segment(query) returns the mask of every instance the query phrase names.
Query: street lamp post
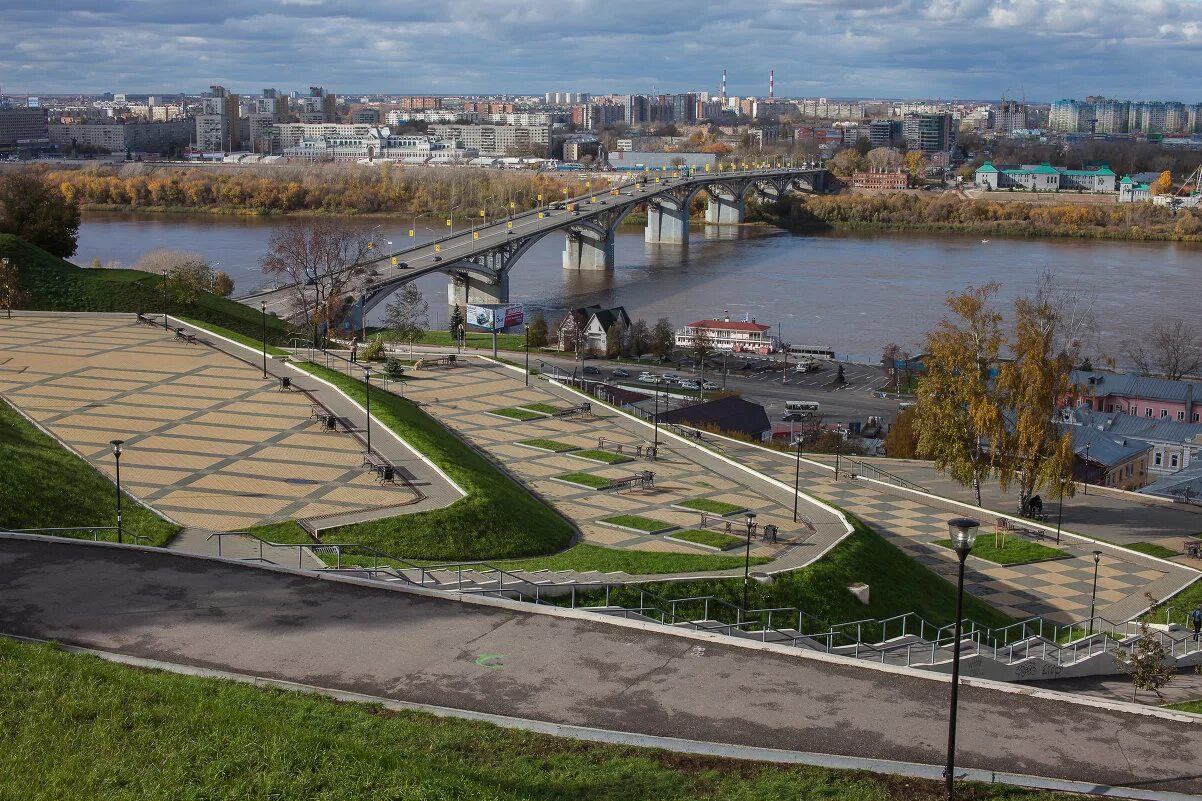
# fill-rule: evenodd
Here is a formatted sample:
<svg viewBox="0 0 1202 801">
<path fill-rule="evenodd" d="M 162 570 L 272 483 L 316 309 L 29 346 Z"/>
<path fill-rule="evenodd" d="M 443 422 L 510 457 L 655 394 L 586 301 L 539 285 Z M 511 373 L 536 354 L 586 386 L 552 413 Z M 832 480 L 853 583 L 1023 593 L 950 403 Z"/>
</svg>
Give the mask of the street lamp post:
<svg viewBox="0 0 1202 801">
<path fill-rule="evenodd" d="M 1084 481 L 1084 495 L 1088 496 L 1089 478 L 1090 467 L 1089 454 L 1091 445 L 1087 443 L 1085 447 Z"/>
<path fill-rule="evenodd" d="M 1093 586 L 1091 596 L 1091 602 L 1089 626 L 1088 631 L 1091 636 L 1093 632 L 1093 625 L 1095 610 L 1099 562 L 1103 553 L 1099 550 L 1092 551 L 1095 567 L 1093 579 Z"/>
<path fill-rule="evenodd" d="M 263 378 L 267 379 L 266 329 L 266 302 L 261 300 L 262 341 L 262 368 Z"/>
<path fill-rule="evenodd" d="M 836 458 L 834 474 L 834 479 L 837 483 L 839 475 L 839 468 L 842 440 L 842 435 L 840 434 L 836 442 Z"/>
<path fill-rule="evenodd" d="M 727 360 L 729 355 L 729 351 L 723 353 L 723 367 L 722 388 L 725 392 L 727 385 Z"/>
<path fill-rule="evenodd" d="M 371 370 L 371 366 L 364 366 L 366 412 L 366 443 L 368 456 L 372 453 L 371 444 L 371 413 L 370 408 Z"/>
<path fill-rule="evenodd" d="M 656 376 L 654 383 L 654 412 L 653 417 L 654 439 L 654 446 L 658 456 L 658 425 L 659 403 L 659 393 L 660 377 Z"/>
<path fill-rule="evenodd" d="M 797 434 L 796 439 L 795 485 L 794 483 L 793 513 L 793 520 L 796 524 L 798 520 L 799 485 L 800 467 L 800 462 L 802 451 L 802 437 Z"/>
<path fill-rule="evenodd" d="M 948 521 L 952 543 L 959 560 L 955 626 L 953 654 L 947 758 L 944 773 L 948 801 L 954 799 L 954 769 L 957 721 L 960 656 L 962 631 L 963 602 L 965 567 L 966 559 L 975 541 L 979 525 L 978 521 L 968 518 L 958 518 Z"/>
<path fill-rule="evenodd" d="M 1059 545 L 1062 520 L 1064 493 L 1064 485 L 1062 480 L 1059 489 L 1058 508 L 1056 538 L 1056 544 Z"/>
<path fill-rule="evenodd" d="M 749 577 L 750 555 L 750 546 L 755 527 L 756 513 L 747 511 L 746 516 L 747 536 L 745 550 L 745 572 L 743 590 L 743 609 L 745 614 L 749 607 Z"/>
<path fill-rule="evenodd" d="M 116 465 L 116 511 L 117 533 L 117 543 L 123 543 L 122 496 L 120 470 L 120 459 L 122 452 L 122 446 L 125 441 L 118 439 L 113 439 L 111 443 Z"/>
<path fill-rule="evenodd" d="M 524 328 L 525 338 L 525 386 L 529 387 L 529 329 L 527 324 Z"/>
</svg>

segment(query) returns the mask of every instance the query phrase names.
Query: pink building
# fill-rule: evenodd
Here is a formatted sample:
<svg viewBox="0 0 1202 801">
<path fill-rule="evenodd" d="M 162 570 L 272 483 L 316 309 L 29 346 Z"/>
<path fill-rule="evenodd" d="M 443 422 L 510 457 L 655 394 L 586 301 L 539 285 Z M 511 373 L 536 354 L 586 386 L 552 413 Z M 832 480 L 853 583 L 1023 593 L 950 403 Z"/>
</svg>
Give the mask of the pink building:
<svg viewBox="0 0 1202 801">
<path fill-rule="evenodd" d="M 1202 387 L 1192 382 L 1145 377 L 1136 375 L 1099 372 L 1075 371 L 1071 377 L 1078 390 L 1078 403 L 1098 412 L 1116 412 L 1147 418 L 1186 423 L 1202 423 Z"/>
</svg>

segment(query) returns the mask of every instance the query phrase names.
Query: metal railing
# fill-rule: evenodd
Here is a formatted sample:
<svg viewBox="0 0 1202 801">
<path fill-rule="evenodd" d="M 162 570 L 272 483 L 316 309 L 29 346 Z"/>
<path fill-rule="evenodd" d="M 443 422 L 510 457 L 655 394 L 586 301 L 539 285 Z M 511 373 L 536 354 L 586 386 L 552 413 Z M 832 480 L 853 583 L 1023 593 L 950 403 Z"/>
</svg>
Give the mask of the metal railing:
<svg viewBox="0 0 1202 801">
<path fill-rule="evenodd" d="M 881 469 L 874 465 L 845 456 L 844 459 L 855 466 L 857 474 L 869 478 L 929 494 L 929 490 L 918 484 Z"/>
<path fill-rule="evenodd" d="M 112 540 L 102 536 L 98 532 L 116 532 L 117 528 L 113 526 L 87 526 L 83 527 L 62 527 L 40 528 L 4 529 L 4 531 L 12 533 L 39 534 L 48 534 L 53 535 L 57 532 L 90 532 L 92 541 L 116 541 L 115 534 Z M 122 536 L 133 544 L 148 545 L 153 543 L 153 538 L 122 529 Z"/>
</svg>

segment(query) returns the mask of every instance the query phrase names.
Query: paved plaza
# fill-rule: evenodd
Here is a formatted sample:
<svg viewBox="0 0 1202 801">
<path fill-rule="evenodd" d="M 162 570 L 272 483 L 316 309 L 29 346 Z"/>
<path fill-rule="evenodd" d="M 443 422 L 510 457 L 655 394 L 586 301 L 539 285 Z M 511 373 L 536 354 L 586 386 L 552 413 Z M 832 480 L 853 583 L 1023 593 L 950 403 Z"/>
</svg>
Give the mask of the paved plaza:
<svg viewBox="0 0 1202 801">
<path fill-rule="evenodd" d="M 136 324 L 130 316 L 20 316 L 0 322 L 0 394 L 107 475 L 115 475 L 110 439 L 123 439 L 122 484 L 130 493 L 185 527 L 224 532 L 290 518 L 318 522 L 330 516 L 373 510 L 377 515 L 398 514 L 423 500 L 424 494 L 409 483 L 381 487 L 361 465 L 363 446 L 356 435 L 322 431 L 310 414 L 311 397 L 303 392 L 280 392 L 274 379 L 263 380 L 261 370 L 209 346 L 178 341 L 167 331 Z"/>
</svg>

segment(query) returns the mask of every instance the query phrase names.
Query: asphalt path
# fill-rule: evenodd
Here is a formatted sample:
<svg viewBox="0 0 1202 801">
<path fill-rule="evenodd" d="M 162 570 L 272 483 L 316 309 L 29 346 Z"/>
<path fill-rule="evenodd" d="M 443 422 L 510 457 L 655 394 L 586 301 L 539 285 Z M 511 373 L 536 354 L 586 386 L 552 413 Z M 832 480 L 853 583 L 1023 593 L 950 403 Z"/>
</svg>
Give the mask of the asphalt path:
<svg viewBox="0 0 1202 801">
<path fill-rule="evenodd" d="M 200 666 L 403 700 L 573 725 L 769 748 L 942 764 L 946 741 L 948 685 L 945 677 L 879 671 L 862 665 L 726 644 L 716 635 L 680 636 L 664 630 L 620 626 L 568 613 L 543 614 L 505 602 L 476 602 L 323 579 L 295 573 L 146 549 L 8 538 L 0 540 L 0 631 L 174 663 Z M 968 684 L 960 690 L 959 766 L 1150 789 L 1202 793 L 1202 722 L 1147 716 Z"/>
</svg>

